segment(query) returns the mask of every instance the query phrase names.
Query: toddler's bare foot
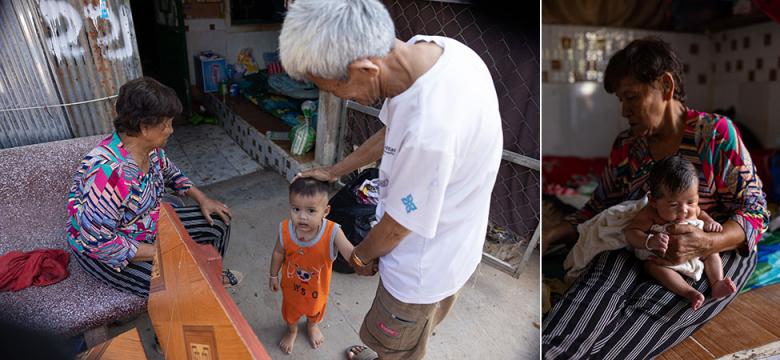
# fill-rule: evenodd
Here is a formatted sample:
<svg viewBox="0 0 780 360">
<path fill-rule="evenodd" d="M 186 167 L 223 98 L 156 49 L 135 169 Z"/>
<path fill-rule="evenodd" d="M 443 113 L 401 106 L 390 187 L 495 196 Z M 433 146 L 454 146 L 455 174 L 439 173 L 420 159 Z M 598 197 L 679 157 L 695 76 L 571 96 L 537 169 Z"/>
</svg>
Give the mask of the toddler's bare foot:
<svg viewBox="0 0 780 360">
<path fill-rule="evenodd" d="M 736 292 L 736 286 L 730 278 L 726 277 L 712 285 L 712 297 L 716 299 L 722 298 Z"/>
<path fill-rule="evenodd" d="M 309 340 L 312 347 L 316 349 L 323 343 L 325 339 L 317 323 L 313 324 L 311 322 L 307 322 L 307 328 Z"/>
<path fill-rule="evenodd" d="M 705 299 L 704 295 L 694 289 L 691 289 L 686 296 L 690 302 L 692 307 L 694 311 L 698 310 L 702 305 Z"/>
<path fill-rule="evenodd" d="M 294 344 L 297 334 L 297 323 L 296 326 L 289 326 L 285 334 L 279 343 L 279 347 L 284 353 L 289 354 L 292 352 Z"/>
</svg>

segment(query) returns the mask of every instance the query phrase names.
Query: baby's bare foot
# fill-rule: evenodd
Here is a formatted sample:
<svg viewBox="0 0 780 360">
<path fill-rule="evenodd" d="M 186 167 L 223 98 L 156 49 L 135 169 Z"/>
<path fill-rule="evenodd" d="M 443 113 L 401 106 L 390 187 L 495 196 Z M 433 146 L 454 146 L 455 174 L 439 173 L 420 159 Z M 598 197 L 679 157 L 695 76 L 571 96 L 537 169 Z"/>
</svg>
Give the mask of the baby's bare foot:
<svg viewBox="0 0 780 360">
<path fill-rule="evenodd" d="M 712 297 L 716 299 L 722 298 L 736 292 L 736 286 L 730 278 L 727 277 L 719 281 L 712 285 Z"/>
<path fill-rule="evenodd" d="M 702 305 L 705 299 L 704 295 L 694 289 L 691 289 L 686 296 L 690 302 L 692 307 L 694 311 L 698 310 Z"/>
<path fill-rule="evenodd" d="M 280 340 L 279 345 L 280 348 L 284 353 L 289 354 L 292 352 L 294 344 L 297 334 L 297 326 L 293 329 L 289 327 L 282 339 Z"/>
<path fill-rule="evenodd" d="M 310 343 L 312 347 L 316 349 L 323 343 L 325 339 L 317 323 L 313 324 L 307 321 L 307 330 Z"/>
</svg>

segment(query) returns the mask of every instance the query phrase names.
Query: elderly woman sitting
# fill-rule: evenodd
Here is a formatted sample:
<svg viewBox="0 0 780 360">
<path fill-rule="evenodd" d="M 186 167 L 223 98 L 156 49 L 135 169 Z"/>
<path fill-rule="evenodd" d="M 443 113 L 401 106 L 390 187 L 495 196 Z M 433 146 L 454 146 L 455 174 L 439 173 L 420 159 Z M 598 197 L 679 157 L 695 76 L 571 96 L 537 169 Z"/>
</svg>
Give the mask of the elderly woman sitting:
<svg viewBox="0 0 780 360">
<path fill-rule="evenodd" d="M 174 91 L 151 78 L 141 78 L 130 81 L 121 87 L 116 105 L 115 131 L 86 155 L 79 165 L 67 198 L 67 208 L 69 219 L 67 226 L 67 239 L 76 259 L 86 272 L 117 289 L 145 297 L 149 292 L 152 263 L 156 250 L 155 242 L 161 201 L 166 185 L 180 195 L 187 195 L 196 201 L 199 206 L 177 208 L 176 213 L 193 239 L 200 243 L 211 243 L 224 256 L 228 242 L 231 213 L 227 206 L 206 196 L 175 166 L 162 149 L 172 132 L 172 119 L 181 112 L 182 106 Z M 240 280 L 241 273 L 227 271 L 223 272 L 226 284 L 236 285 Z"/>
<path fill-rule="evenodd" d="M 657 161 L 673 155 L 681 156 L 693 164 L 698 175 L 699 206 L 723 226 L 722 232 L 705 232 L 691 225 L 677 224 L 667 229 L 669 237 L 668 249 L 663 257 L 653 260 L 662 265 L 679 264 L 691 259 L 721 253 L 724 275 L 731 277 L 738 289 L 744 285 L 756 265 L 756 248 L 769 216 L 762 187 L 751 158 L 731 120 L 720 115 L 696 111 L 686 106 L 680 63 L 668 44 L 658 39 L 634 40 L 611 58 L 605 72 L 604 84 L 607 92 L 616 94 L 622 106 L 622 116 L 627 119 L 630 129 L 619 134 L 612 147 L 607 166 L 591 199 L 571 220 L 573 225 L 581 223 L 613 205 L 642 198 L 649 190 L 647 181 L 650 170 Z M 549 359 L 629 359 L 652 358 L 683 340 L 716 315 L 736 297 L 735 293 L 720 299 L 707 299 L 699 310 L 694 310 L 687 301 L 644 274 L 642 262 L 625 250 L 603 252 L 595 258 L 586 272 L 577 279 L 544 320 L 543 335 L 543 355 Z M 709 293 L 710 287 L 706 278 L 690 284 L 701 293 Z M 576 235 L 575 227 L 569 226 L 567 235 Z"/>
</svg>

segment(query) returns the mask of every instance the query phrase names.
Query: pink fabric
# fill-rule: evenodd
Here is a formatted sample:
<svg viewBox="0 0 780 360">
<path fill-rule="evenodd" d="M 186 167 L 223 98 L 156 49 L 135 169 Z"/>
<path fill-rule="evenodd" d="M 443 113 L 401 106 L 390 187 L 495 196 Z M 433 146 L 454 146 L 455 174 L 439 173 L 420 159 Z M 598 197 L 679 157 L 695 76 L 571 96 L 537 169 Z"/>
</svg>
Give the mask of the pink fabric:
<svg viewBox="0 0 780 360">
<path fill-rule="evenodd" d="M 18 291 L 24 289 L 33 285 L 38 286 L 47 286 L 58 282 L 68 277 L 69 273 L 67 269 L 69 258 L 67 253 L 60 249 L 40 249 L 27 252 L 16 251 L 12 251 L 0 257 L 0 291 Z"/>
</svg>

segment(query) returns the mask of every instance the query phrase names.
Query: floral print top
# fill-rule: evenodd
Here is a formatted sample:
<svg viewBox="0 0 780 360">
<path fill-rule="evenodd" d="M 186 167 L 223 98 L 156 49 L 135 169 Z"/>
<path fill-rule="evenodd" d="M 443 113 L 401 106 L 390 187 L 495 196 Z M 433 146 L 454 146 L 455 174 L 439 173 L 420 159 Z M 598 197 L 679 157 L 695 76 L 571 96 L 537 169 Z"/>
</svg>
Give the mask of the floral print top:
<svg viewBox="0 0 780 360">
<path fill-rule="evenodd" d="M 166 156 L 162 149 L 157 148 L 150 152 L 150 165 L 146 172 L 141 171 L 129 152 L 125 149 L 118 134 L 114 132 L 86 155 L 80 163 L 67 198 L 68 221 L 66 230 L 68 242 L 72 250 L 102 262 L 118 271 L 122 270 L 135 255 L 140 242 L 153 243 L 157 234 L 157 223 L 159 216 L 159 200 L 167 185 L 182 196 L 193 184 Z"/>
<path fill-rule="evenodd" d="M 692 163 L 699 174 L 699 192 L 701 209 L 706 211 L 717 221 L 722 223 L 730 219 L 741 225 L 746 235 L 746 245 L 740 249 L 754 250 L 767 226 L 769 217 L 765 195 L 751 158 L 736 128 L 730 119 L 719 115 L 688 110 L 686 116 L 686 127 L 678 154 Z M 608 164 L 592 197 L 582 209 L 568 219 L 574 223 L 581 223 L 609 207 L 626 200 L 635 200 L 644 196 L 649 190 L 646 181 L 654 162 L 646 138 L 631 136 L 630 129 L 619 134 L 613 145 L 608 160 Z"/>
</svg>

